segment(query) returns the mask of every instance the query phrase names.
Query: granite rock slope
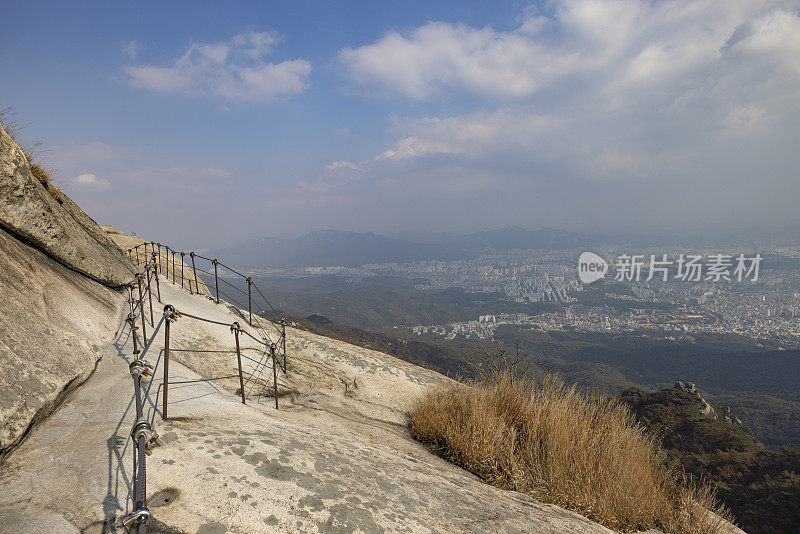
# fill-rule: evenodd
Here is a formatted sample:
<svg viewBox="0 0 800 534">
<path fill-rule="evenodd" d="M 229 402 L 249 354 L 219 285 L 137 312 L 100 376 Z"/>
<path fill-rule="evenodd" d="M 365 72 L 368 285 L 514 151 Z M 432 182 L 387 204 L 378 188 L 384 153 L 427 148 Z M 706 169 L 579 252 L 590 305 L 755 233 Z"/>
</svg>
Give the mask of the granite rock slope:
<svg viewBox="0 0 800 534">
<path fill-rule="evenodd" d="M 32 423 L 48 414 L 67 393 L 90 375 L 100 357 L 101 348 L 113 334 L 120 296 L 102 285 L 65 267 L 40 251 L 22 243 L 0 228 L 0 458 L 18 443 Z"/>
<path fill-rule="evenodd" d="M 106 235 L 96 222 L 66 195 L 51 184 L 43 184 L 32 173 L 25 154 L 6 131 L 0 125 L 0 226 L 22 240 L 34 246 L 58 262 L 109 287 L 120 287 L 130 280 L 135 270 L 132 264 Z"/>
</svg>

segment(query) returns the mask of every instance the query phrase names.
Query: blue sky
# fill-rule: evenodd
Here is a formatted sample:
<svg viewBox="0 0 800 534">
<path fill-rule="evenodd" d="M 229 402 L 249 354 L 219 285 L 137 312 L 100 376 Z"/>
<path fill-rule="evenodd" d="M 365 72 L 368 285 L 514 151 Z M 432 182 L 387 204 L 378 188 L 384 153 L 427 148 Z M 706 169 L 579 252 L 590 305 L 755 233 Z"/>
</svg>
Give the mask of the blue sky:
<svg viewBox="0 0 800 534">
<path fill-rule="evenodd" d="M 516 2 L 371 2 L 93 3 L 33 2 L 6 4 L 0 37 L 0 107 L 13 106 L 19 121 L 28 123 L 22 141 L 43 143 L 45 161 L 56 170 L 56 181 L 97 220 L 178 246 L 213 247 L 255 236 L 294 236 L 322 227 L 388 233 L 399 231 L 472 231 L 512 224 L 598 231 L 624 231 L 740 227 L 755 223 L 797 224 L 796 202 L 800 195 L 800 22 L 798 2 L 560 0 L 535 4 Z"/>
</svg>

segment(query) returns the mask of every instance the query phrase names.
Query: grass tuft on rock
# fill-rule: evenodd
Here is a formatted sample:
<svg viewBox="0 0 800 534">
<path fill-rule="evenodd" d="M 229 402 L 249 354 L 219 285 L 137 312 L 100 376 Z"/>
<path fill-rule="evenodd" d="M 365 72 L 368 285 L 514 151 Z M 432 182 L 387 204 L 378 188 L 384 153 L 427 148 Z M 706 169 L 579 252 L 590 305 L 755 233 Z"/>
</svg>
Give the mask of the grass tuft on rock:
<svg viewBox="0 0 800 534">
<path fill-rule="evenodd" d="M 52 171 L 44 166 L 41 162 L 40 151 L 41 143 L 35 143 L 31 145 L 23 145 L 18 138 L 21 132 L 29 124 L 21 124 L 15 120 L 15 114 L 12 108 L 0 109 L 0 124 L 6 132 L 18 145 L 22 151 L 27 161 L 32 175 L 41 183 L 54 199 L 61 203 L 64 201 L 62 191 L 52 181 Z"/>
<path fill-rule="evenodd" d="M 718 506 L 712 491 L 706 486 L 691 485 L 666 472 L 653 440 L 645 434 L 625 407 L 610 399 L 586 396 L 550 377 L 538 383 L 516 378 L 512 373 L 500 372 L 492 377 L 431 392 L 421 399 L 409 414 L 409 426 L 416 439 L 434 448 L 448 460 L 469 470 L 489 483 L 504 489 L 522 492 L 544 502 L 553 503 L 574 511 L 617 531 L 632 531 L 659 528 L 671 534 L 701 534 L 721 532 L 727 513 Z"/>
</svg>

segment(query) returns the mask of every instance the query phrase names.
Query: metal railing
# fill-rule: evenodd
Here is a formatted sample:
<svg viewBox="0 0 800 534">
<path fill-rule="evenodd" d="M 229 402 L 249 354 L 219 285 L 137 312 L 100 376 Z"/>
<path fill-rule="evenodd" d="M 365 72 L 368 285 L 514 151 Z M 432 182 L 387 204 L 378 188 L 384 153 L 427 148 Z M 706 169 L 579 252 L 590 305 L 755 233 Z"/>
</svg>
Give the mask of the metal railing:
<svg viewBox="0 0 800 534">
<path fill-rule="evenodd" d="M 166 249 L 166 270 L 162 261 L 160 244 L 145 243 L 127 251 L 133 260 L 144 268 L 126 285 L 129 310 L 125 323 L 129 326 L 133 347 L 133 358 L 129 365 L 129 370 L 134 381 L 134 401 L 136 409 L 136 418 L 130 434 L 134 444 L 132 502 L 132 511 L 119 519 L 118 524 L 129 532 L 145 534 L 150 516 L 146 498 L 146 458 L 154 447 L 162 444 L 154 425 L 157 403 L 150 398 L 151 381 L 163 360 L 163 380 L 156 391 L 156 400 L 162 387 L 162 420 L 168 419 L 168 399 L 169 385 L 207 382 L 238 377 L 241 402 L 246 405 L 246 388 L 249 383 L 252 390 L 260 384 L 263 388 L 269 385 L 261 375 L 272 360 L 272 393 L 278 410 L 278 369 L 286 375 L 286 321 L 281 319 L 280 328 L 273 322 L 264 320 L 278 330 L 279 337 L 274 342 L 257 319 L 254 325 L 250 306 L 251 324 L 262 336 L 261 340 L 241 327 L 238 322 L 228 323 L 179 311 L 172 304 L 165 305 L 160 319 L 156 324 L 153 309 L 153 285 L 155 285 L 157 302 L 162 302 L 159 278 L 159 271 L 168 278 L 172 274 L 173 282 L 177 283 L 175 260 L 176 251 L 172 251 L 172 270 L 169 269 L 169 249 Z M 238 374 L 170 382 L 169 375 L 170 352 L 219 353 L 236 353 Z M 181 317 L 225 327 L 234 335 L 235 350 L 187 348 L 170 348 L 171 325 Z M 144 358 L 163 326 L 164 332 L 164 347 L 159 354 L 154 366 Z M 240 346 L 240 333 L 247 336 L 264 348 L 260 358 L 252 358 L 242 352 L 249 348 Z M 190 253 L 196 290 L 191 291 L 191 278 L 188 283 L 190 292 L 200 293 L 194 253 Z M 255 364 L 246 381 L 242 362 L 243 358 Z M 143 244 L 153 246 L 148 260 L 146 255 L 142 258 L 139 249 Z M 145 401 L 153 407 L 151 420 L 144 416 Z M 147 314 L 150 319 L 151 335 L 147 335 Z M 148 380 L 150 384 L 145 389 L 141 383 Z M 219 264 L 216 260 L 210 260 L 216 269 Z M 283 366 L 279 361 L 279 355 L 283 357 Z M 215 302 L 220 303 L 218 291 Z M 137 332 L 141 328 L 141 342 Z M 248 276 L 248 287 L 253 285 Z M 179 253 L 183 259 L 186 253 Z M 184 264 L 181 260 L 181 273 Z"/>
<path fill-rule="evenodd" d="M 145 534 L 150 513 L 146 504 L 146 455 L 150 454 L 153 447 L 161 445 L 161 441 L 153 425 L 144 415 L 143 404 L 145 399 L 149 394 L 149 386 L 143 394 L 141 381 L 151 379 L 156 369 L 144 359 L 165 319 L 164 315 L 155 327 L 152 306 L 152 275 L 157 277 L 151 260 L 147 262 L 143 271 L 139 272 L 127 286 L 128 295 L 129 313 L 125 321 L 129 325 L 133 344 L 133 358 L 129 365 L 129 370 L 134 382 L 134 400 L 136 415 L 130 434 L 134 444 L 133 471 L 132 511 L 119 520 L 119 526 L 124 527 L 127 531 Z M 153 328 L 151 337 L 147 339 L 146 328 L 145 294 L 147 293 L 150 311 L 150 323 Z M 137 319 L 141 318 L 142 340 L 142 350 L 139 349 Z M 145 277 L 147 282 L 143 292 L 143 281 Z M 134 295 L 134 289 L 138 294 L 138 300 Z"/>
<path fill-rule="evenodd" d="M 287 363 L 285 336 L 286 319 L 282 318 L 277 324 L 260 314 L 270 311 L 275 315 L 279 314 L 252 278 L 224 264 L 215 258 L 209 258 L 194 252 L 178 251 L 160 243 L 150 241 L 138 244 L 124 252 L 139 266 L 149 255 L 156 254 L 156 264 L 159 271 L 168 279 L 193 293 L 203 294 L 198 282 L 203 281 L 208 296 L 213 298 L 218 305 L 221 301 L 220 294 L 228 302 L 237 306 L 241 309 L 247 309 L 249 325 L 260 330 L 262 336 L 272 343 L 272 335 L 278 334 L 277 342 L 279 357 L 282 361 L 284 370 Z M 233 284 L 220 274 L 220 269 L 225 273 L 230 273 L 247 283 L 247 292 Z M 213 295 L 200 275 L 205 275 L 209 282 L 213 277 L 214 283 Z M 191 272 L 185 272 L 189 267 L 185 262 L 186 255 L 191 259 Z M 254 304 L 258 305 L 257 296 L 265 305 L 254 310 Z M 180 255 L 180 267 L 175 265 Z M 220 289 L 222 283 L 227 291 Z M 245 295 L 247 299 L 247 305 L 243 301 Z M 206 270 L 201 262 L 206 262 Z M 241 294 L 240 297 L 233 294 Z M 274 329 L 275 334 L 271 334 Z"/>
</svg>

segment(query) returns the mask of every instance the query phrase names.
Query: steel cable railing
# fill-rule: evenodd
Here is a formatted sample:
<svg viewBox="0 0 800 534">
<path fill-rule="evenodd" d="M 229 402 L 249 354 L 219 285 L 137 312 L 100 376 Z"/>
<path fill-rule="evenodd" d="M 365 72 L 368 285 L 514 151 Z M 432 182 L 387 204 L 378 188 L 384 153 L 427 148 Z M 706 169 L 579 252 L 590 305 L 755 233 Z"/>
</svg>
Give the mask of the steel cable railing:
<svg viewBox="0 0 800 534">
<path fill-rule="evenodd" d="M 272 386 L 276 410 L 278 406 L 278 369 L 286 373 L 286 320 L 281 320 L 280 326 L 256 313 L 255 322 L 252 311 L 253 301 L 252 289 L 255 285 L 249 277 L 213 259 L 190 253 L 193 279 L 186 276 L 184 259 L 187 253 L 173 250 L 158 243 L 145 242 L 125 252 L 143 269 L 126 285 L 129 311 L 125 323 L 129 326 L 133 349 L 133 359 L 128 367 L 134 382 L 134 401 L 136 408 L 136 418 L 130 434 L 134 444 L 132 501 L 132 511 L 120 519 L 118 524 L 130 532 L 146 533 L 149 516 L 146 497 L 146 457 L 161 441 L 154 427 L 157 404 L 150 396 L 153 376 L 161 365 L 164 378 L 156 390 L 156 398 L 162 397 L 161 419 L 167 419 L 169 385 L 216 381 L 239 377 L 241 402 L 246 404 L 247 386 L 250 392 L 258 385 L 269 387 L 267 380 L 261 377 L 271 359 L 273 375 Z M 237 306 L 240 315 L 244 305 L 219 289 L 219 280 L 248 298 L 249 327 L 255 328 L 261 340 L 236 322 L 228 323 L 176 310 L 173 305 L 166 305 L 159 321 L 155 321 L 153 309 L 153 281 L 157 292 L 157 301 L 161 302 L 159 273 L 184 288 L 186 283 L 190 292 L 201 294 L 197 272 L 205 273 L 210 277 L 212 273 L 196 266 L 196 258 L 211 262 L 214 268 L 214 281 L 217 304 L 220 293 Z M 174 352 L 214 353 L 236 353 L 238 374 L 190 380 L 169 381 L 169 353 Z M 182 317 L 229 328 L 235 339 L 236 350 L 181 348 L 170 349 L 170 325 Z M 164 348 L 160 350 L 154 367 L 146 361 L 145 357 L 162 327 L 164 331 Z M 245 279 L 248 285 L 246 292 L 218 275 L 220 267 Z M 279 335 L 275 343 L 265 329 L 261 319 L 273 326 Z M 254 341 L 259 347 L 241 347 L 239 334 L 243 334 Z M 242 359 L 254 365 L 245 382 Z M 261 356 L 256 359 L 242 353 L 243 350 L 258 350 Z M 257 286 L 256 292 L 272 310 L 278 313 Z M 152 407 L 150 418 L 144 416 L 144 403 Z M 278 346 L 282 349 L 283 365 L 278 361 Z M 176 255 L 180 255 L 180 277 L 176 265 Z M 147 315 L 152 332 L 147 336 Z M 150 380 L 145 390 L 142 385 L 143 380 Z M 211 293 L 203 284 L 210 298 Z M 141 328 L 141 340 L 138 332 Z"/>
<path fill-rule="evenodd" d="M 154 368 L 144 359 L 160 329 L 164 321 L 164 317 L 155 325 L 151 314 L 151 326 L 154 326 L 150 339 L 143 335 L 143 348 L 138 352 L 136 319 L 140 317 L 142 321 L 143 334 L 145 326 L 144 294 L 142 290 L 142 279 L 146 275 L 149 281 L 150 271 L 153 267 L 152 261 L 148 261 L 144 268 L 128 285 L 128 292 L 130 312 L 126 320 L 131 329 L 131 336 L 134 347 L 134 357 L 128 367 L 134 382 L 134 398 L 136 418 L 130 434 L 135 446 L 133 461 L 133 508 L 131 512 L 120 519 L 118 524 L 130 532 L 135 531 L 141 534 L 145 534 L 150 513 L 146 504 L 146 457 L 155 446 L 161 445 L 161 441 L 152 424 L 144 417 L 143 400 L 149 393 L 149 388 L 143 396 L 141 382 L 148 377 L 152 378 Z M 138 301 L 134 302 L 133 286 L 138 286 Z M 152 303 L 151 286 L 148 282 L 146 290 L 148 297 Z"/>
<path fill-rule="evenodd" d="M 162 400 L 163 404 L 162 413 L 163 417 L 167 418 L 169 383 L 168 367 L 170 348 L 170 322 L 174 322 L 181 318 L 187 318 L 229 328 L 234 335 L 235 345 L 235 351 L 212 349 L 183 348 L 174 350 L 178 352 L 213 353 L 236 353 L 237 359 L 238 374 L 240 385 L 239 393 L 243 404 L 246 404 L 246 384 L 244 378 L 244 370 L 242 364 L 242 359 L 256 363 L 255 367 L 249 374 L 247 383 L 249 383 L 262 373 L 267 361 L 263 357 L 259 361 L 242 354 L 242 348 L 240 344 L 240 334 L 246 335 L 259 345 L 264 347 L 264 355 L 268 352 L 273 363 L 273 392 L 275 399 L 275 407 L 278 408 L 277 370 L 280 368 L 285 374 L 285 369 L 281 367 L 277 357 L 277 344 L 265 339 L 258 339 L 245 329 L 240 326 L 238 322 L 228 323 L 180 311 L 167 304 L 164 312 L 167 319 L 167 326 L 165 332 L 163 395 Z M 234 377 L 238 375 L 199 379 L 191 382 L 200 382 Z M 188 383 L 188 380 L 181 383 Z"/>
<path fill-rule="evenodd" d="M 247 308 L 249 315 L 248 323 L 252 326 L 264 330 L 261 320 L 267 321 L 280 334 L 285 334 L 285 321 L 282 319 L 280 326 L 256 313 L 255 318 L 255 324 L 253 324 L 253 313 L 252 309 L 253 299 L 251 288 L 253 287 L 270 310 L 277 315 L 277 311 L 257 285 L 253 282 L 252 278 L 214 259 L 192 252 L 180 252 L 159 243 L 151 242 L 144 242 L 129 249 L 125 252 L 135 261 L 140 262 L 141 251 L 146 258 L 149 246 L 151 254 L 155 253 L 158 259 L 158 266 L 164 273 L 164 265 L 166 265 L 166 275 L 168 280 L 171 272 L 173 282 L 177 284 L 176 254 L 181 256 L 180 277 L 181 287 L 184 287 L 184 259 L 188 254 L 192 263 L 191 267 L 194 281 L 194 292 L 201 293 L 199 286 L 198 270 L 210 277 L 214 277 L 215 294 L 216 302 L 220 301 L 219 281 L 248 296 Z M 247 292 L 232 284 L 219 275 L 219 267 L 245 280 L 248 285 Z M 214 272 L 197 267 L 196 258 L 212 263 Z M 164 246 L 167 262 L 161 262 L 161 251 Z M 243 308 L 243 303 L 239 302 L 227 295 L 227 298 Z M 188 290 L 192 292 L 191 277 L 188 281 Z M 285 343 L 280 343 L 280 347 L 283 352 Z M 171 263 L 172 267 L 170 271 L 170 253 L 172 254 Z M 264 335 L 269 338 L 265 330 Z M 285 352 L 282 356 L 286 359 Z"/>
</svg>

